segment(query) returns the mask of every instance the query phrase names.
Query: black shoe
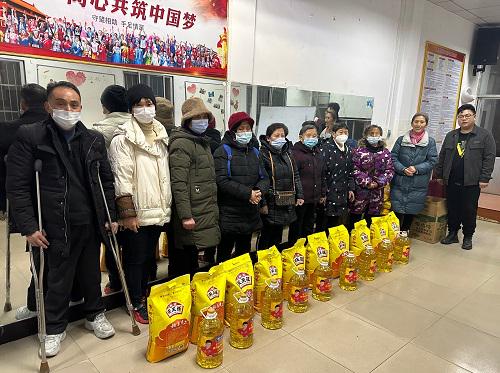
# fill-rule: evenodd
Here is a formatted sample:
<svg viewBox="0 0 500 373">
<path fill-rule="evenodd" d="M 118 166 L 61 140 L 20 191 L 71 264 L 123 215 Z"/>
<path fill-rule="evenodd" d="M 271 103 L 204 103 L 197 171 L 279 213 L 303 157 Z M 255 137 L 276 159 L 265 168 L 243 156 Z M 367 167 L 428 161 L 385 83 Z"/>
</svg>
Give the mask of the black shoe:
<svg viewBox="0 0 500 373">
<path fill-rule="evenodd" d="M 460 242 L 459 241 L 458 239 L 457 232 L 455 231 L 450 231 L 446 237 L 439 242 L 442 244 L 447 245 Z"/>
<path fill-rule="evenodd" d="M 462 249 L 467 250 L 471 250 L 472 248 L 472 237 L 464 237 L 462 245 Z"/>
</svg>

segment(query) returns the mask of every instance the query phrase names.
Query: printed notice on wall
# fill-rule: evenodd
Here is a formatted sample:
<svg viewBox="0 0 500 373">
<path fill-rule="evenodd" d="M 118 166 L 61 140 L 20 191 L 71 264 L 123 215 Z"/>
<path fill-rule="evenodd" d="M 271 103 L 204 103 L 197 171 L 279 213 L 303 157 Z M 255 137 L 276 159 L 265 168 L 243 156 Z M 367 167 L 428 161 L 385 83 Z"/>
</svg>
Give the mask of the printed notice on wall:
<svg viewBox="0 0 500 373">
<path fill-rule="evenodd" d="M 445 135 L 454 128 L 456 117 L 456 112 L 459 100 L 465 58 L 465 54 L 444 47 L 430 42 L 426 42 L 423 68 L 422 73 L 418 110 L 429 115 L 429 122 L 428 129 L 430 136 L 434 137 L 439 148 L 444 139 Z"/>
</svg>

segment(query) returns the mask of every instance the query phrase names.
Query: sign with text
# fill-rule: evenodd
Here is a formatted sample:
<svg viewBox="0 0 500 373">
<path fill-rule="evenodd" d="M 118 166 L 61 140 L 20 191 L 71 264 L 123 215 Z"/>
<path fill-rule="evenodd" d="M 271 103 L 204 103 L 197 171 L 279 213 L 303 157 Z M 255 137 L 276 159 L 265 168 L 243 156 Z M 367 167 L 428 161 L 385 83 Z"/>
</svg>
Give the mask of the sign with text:
<svg viewBox="0 0 500 373">
<path fill-rule="evenodd" d="M 227 0 L 150 0 L 146 1 L 132 0 L 33 0 L 29 2 L 21 0 L 0 0 L 0 52 L 45 58 L 63 59 L 91 63 L 96 63 L 224 79 L 227 74 Z"/>
</svg>

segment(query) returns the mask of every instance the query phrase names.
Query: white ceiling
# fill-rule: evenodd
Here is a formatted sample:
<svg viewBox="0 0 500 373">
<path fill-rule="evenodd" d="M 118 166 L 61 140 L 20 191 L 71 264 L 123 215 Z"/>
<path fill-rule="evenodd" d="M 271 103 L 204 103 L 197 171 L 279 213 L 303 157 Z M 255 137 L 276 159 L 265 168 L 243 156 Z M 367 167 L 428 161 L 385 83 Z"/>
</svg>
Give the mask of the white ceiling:
<svg viewBox="0 0 500 373">
<path fill-rule="evenodd" d="M 450 1 L 436 0 L 428 0 L 433 3 L 451 12 L 456 14 L 465 19 L 479 25 L 492 24 L 500 24 L 500 0 L 454 0 Z"/>
</svg>

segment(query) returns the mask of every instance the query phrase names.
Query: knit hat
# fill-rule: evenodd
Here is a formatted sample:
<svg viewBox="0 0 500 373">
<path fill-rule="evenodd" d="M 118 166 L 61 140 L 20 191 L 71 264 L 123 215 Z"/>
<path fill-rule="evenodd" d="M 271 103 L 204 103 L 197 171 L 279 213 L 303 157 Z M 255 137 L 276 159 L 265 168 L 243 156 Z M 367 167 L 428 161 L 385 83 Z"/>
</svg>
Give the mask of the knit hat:
<svg viewBox="0 0 500 373">
<path fill-rule="evenodd" d="M 156 115 L 155 119 L 162 123 L 164 125 L 173 125 L 174 119 L 174 107 L 171 101 L 165 98 L 161 97 L 156 97 Z"/>
<path fill-rule="evenodd" d="M 209 121 L 213 118 L 212 114 L 205 105 L 202 99 L 194 97 L 186 100 L 183 104 L 181 110 L 182 114 L 181 125 L 183 128 L 186 121 L 191 119 L 196 116 L 200 115 L 207 114 Z"/>
<path fill-rule="evenodd" d="M 247 121 L 253 129 L 254 121 L 246 112 L 236 112 L 231 115 L 228 122 L 228 127 L 230 131 L 234 130 L 235 132 L 240 123 Z"/>
<path fill-rule="evenodd" d="M 127 94 L 128 106 L 129 112 L 132 112 L 132 107 L 141 101 L 142 98 L 146 98 L 151 100 L 156 107 L 156 99 L 153 90 L 148 85 L 142 84 L 138 84 L 128 89 Z"/>
<path fill-rule="evenodd" d="M 101 103 L 110 113 L 117 112 L 128 112 L 127 96 L 127 92 L 125 88 L 121 86 L 117 85 L 110 85 L 104 89 L 100 99 Z"/>
</svg>

